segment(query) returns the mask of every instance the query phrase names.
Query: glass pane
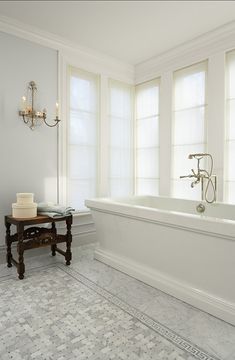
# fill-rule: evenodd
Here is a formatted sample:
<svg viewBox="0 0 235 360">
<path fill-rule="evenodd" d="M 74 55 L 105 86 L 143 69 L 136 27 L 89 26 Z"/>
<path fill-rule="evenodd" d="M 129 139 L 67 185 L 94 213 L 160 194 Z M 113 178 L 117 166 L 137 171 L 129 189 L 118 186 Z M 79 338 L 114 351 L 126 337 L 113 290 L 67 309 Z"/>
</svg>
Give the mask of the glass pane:
<svg viewBox="0 0 235 360">
<path fill-rule="evenodd" d="M 86 112 L 78 111 L 70 111 L 70 116 L 69 139 L 69 143 L 72 144 L 95 145 L 96 143 L 96 115 L 91 114 Z"/>
<path fill-rule="evenodd" d="M 204 142 L 204 123 L 205 107 L 187 110 L 175 112 L 173 138 L 173 144 L 177 145 L 178 144 L 193 144 L 200 143 Z"/>
<path fill-rule="evenodd" d="M 132 177 L 132 164 L 131 166 L 132 161 L 130 149 L 112 148 L 110 148 L 110 160 L 111 158 L 110 165 L 110 177 L 121 177 L 125 178 Z"/>
<path fill-rule="evenodd" d="M 68 203 L 77 209 L 82 210 L 87 210 L 84 205 L 84 199 L 96 196 L 97 168 L 97 130 L 98 108 L 98 76 L 92 74 L 71 68 L 70 85 L 70 108 L 68 130 L 68 186 L 67 190 L 68 194 Z"/>
<path fill-rule="evenodd" d="M 85 207 L 84 201 L 87 199 L 94 198 L 96 195 L 96 188 L 95 181 L 79 180 L 70 180 L 68 183 L 68 203 L 73 207 L 76 209 L 88 211 L 89 209 Z"/>
<path fill-rule="evenodd" d="M 155 147 L 159 145 L 159 118 L 157 117 L 153 117 L 145 119 L 139 120 L 138 119 L 136 124 L 137 128 L 137 148 L 150 147 Z"/>
<path fill-rule="evenodd" d="M 228 96 L 227 105 L 227 124 L 226 131 L 227 129 L 226 137 L 228 141 L 225 143 L 226 149 L 226 155 L 225 178 L 226 179 L 225 186 L 225 198 L 227 202 L 231 203 L 235 203 L 235 100 L 231 98 L 235 98 L 235 51 L 227 53 L 227 61 L 228 59 L 227 66 L 227 98 Z"/>
<path fill-rule="evenodd" d="M 112 146 L 115 147 L 121 147 L 130 148 L 131 144 L 132 136 L 132 124 L 131 119 L 124 118 L 120 118 L 112 117 L 110 120 L 110 141 Z"/>
<path fill-rule="evenodd" d="M 227 182 L 226 183 L 226 188 L 225 186 L 226 191 L 225 192 L 225 196 L 226 202 L 231 203 L 235 203 L 235 181 L 229 181 Z"/>
<path fill-rule="evenodd" d="M 231 98 L 235 98 L 235 62 L 235 53 L 233 52 L 234 53 L 229 53 L 228 56 L 229 61 L 228 62 L 228 85 L 227 83 L 228 89 L 228 97 Z"/>
<path fill-rule="evenodd" d="M 235 141 L 229 141 L 227 144 L 227 179 L 231 181 L 231 180 L 235 181 Z"/>
<path fill-rule="evenodd" d="M 70 107 L 73 109 L 79 109 L 85 111 L 93 112 L 97 111 L 97 84 L 95 80 L 95 77 L 91 80 L 84 78 L 75 76 L 71 76 L 70 85 Z"/>
<path fill-rule="evenodd" d="M 148 178 L 158 178 L 159 176 L 159 160 L 158 162 L 159 156 L 159 148 L 145 148 L 143 149 L 138 149 L 137 152 L 137 177 Z"/>
<path fill-rule="evenodd" d="M 147 83 L 143 88 L 140 84 L 139 88 L 137 85 L 136 109 L 137 113 L 137 119 L 138 119 L 151 116 L 158 115 L 159 111 L 159 86 L 155 85 L 154 86 L 150 84 L 149 88 Z"/>
<path fill-rule="evenodd" d="M 110 95 L 110 114 L 113 116 L 121 118 L 130 118 L 131 116 L 132 111 L 131 106 L 131 90 L 127 87 L 124 84 L 122 88 L 122 86 L 118 84 L 114 83 L 111 82 Z"/>
<path fill-rule="evenodd" d="M 136 186 L 137 190 L 136 188 L 137 195 L 150 195 L 157 196 L 159 193 L 159 180 L 153 179 L 141 179 L 137 178 Z"/>
<path fill-rule="evenodd" d="M 69 153 L 69 177 L 72 179 L 87 179 L 92 178 L 94 179 L 96 175 L 96 147 L 73 146 L 70 146 Z"/>
<path fill-rule="evenodd" d="M 193 180 L 187 179 L 182 179 L 178 180 L 172 180 L 172 193 L 173 197 L 180 198 L 195 200 L 201 200 L 201 184 L 197 184 L 194 188 L 191 188 L 191 181 Z"/>
<path fill-rule="evenodd" d="M 133 141 L 132 130 L 132 114 L 133 96 L 132 87 L 115 81 L 110 81 L 110 104 L 110 155 L 109 166 L 110 188 L 110 192 L 112 196 L 119 196 L 123 194 L 129 195 L 132 193 L 133 173 L 132 175 L 133 165 L 132 142 Z M 121 190 L 121 186 L 125 187 Z"/>
<path fill-rule="evenodd" d="M 227 139 L 234 139 L 235 141 L 235 100 L 229 100 L 227 104 Z M 235 81 L 234 79 L 234 83 L 235 85 Z"/>
<path fill-rule="evenodd" d="M 182 175 L 187 175 L 192 174 L 191 169 L 193 168 L 196 172 L 197 166 L 197 161 L 194 159 L 188 159 L 188 155 L 194 153 L 203 153 L 205 148 L 205 144 L 199 144 L 197 145 L 175 146 L 173 148 L 172 161 L 173 165 L 172 174 L 173 179 L 178 179 Z M 201 168 L 205 168 L 205 163 L 203 159 L 200 163 Z"/>
<path fill-rule="evenodd" d="M 176 75 L 175 82 L 175 89 L 174 93 L 175 99 L 175 110 L 179 110 L 181 109 L 193 107 L 205 104 L 205 71 L 201 71 L 190 74 L 187 74 L 187 68 L 184 75 L 184 71 L 180 71 L 180 76 Z"/>
<path fill-rule="evenodd" d="M 110 182 L 110 196 L 116 196 L 114 197 L 124 196 L 128 196 L 132 194 L 132 190 L 133 186 L 132 181 L 129 177 L 129 179 L 122 178 L 116 179 L 112 179 L 111 177 Z"/>
</svg>

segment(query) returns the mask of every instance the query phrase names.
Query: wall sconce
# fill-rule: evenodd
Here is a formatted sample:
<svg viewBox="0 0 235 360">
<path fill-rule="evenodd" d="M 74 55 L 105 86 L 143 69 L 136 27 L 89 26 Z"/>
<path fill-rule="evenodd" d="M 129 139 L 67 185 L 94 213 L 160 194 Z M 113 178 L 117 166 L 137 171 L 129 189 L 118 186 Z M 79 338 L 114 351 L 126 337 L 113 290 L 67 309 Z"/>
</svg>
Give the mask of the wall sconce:
<svg viewBox="0 0 235 360">
<path fill-rule="evenodd" d="M 43 109 L 43 111 L 36 111 L 35 108 L 35 96 L 37 89 L 36 83 L 33 81 L 31 81 L 28 86 L 28 90 L 30 94 L 28 100 L 24 95 L 22 98 L 22 110 L 19 111 L 19 115 L 22 116 L 24 123 L 28 125 L 29 126 L 31 130 L 33 130 L 38 122 L 39 121 L 44 122 L 47 126 L 52 127 L 57 126 L 60 121 L 58 114 L 59 106 L 57 102 L 56 105 L 56 115 L 54 120 L 55 122 L 54 124 L 50 124 L 46 121 L 46 117 L 47 113 L 46 109 Z"/>
</svg>

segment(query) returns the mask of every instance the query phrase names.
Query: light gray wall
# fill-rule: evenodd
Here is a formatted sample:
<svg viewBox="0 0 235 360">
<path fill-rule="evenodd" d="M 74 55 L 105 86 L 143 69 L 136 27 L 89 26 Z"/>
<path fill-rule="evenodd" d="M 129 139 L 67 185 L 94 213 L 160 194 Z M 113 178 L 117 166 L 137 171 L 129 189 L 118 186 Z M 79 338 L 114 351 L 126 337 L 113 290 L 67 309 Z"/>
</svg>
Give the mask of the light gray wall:
<svg viewBox="0 0 235 360">
<path fill-rule="evenodd" d="M 57 202 L 57 128 L 50 128 L 44 125 L 32 131 L 24 124 L 18 113 L 19 108 L 21 104 L 21 98 L 25 94 L 28 82 L 34 80 L 38 86 L 38 90 L 37 97 L 39 106 L 41 111 L 45 107 L 48 111 L 48 120 L 51 120 L 55 114 L 55 104 L 57 100 L 57 51 L 30 42 L 5 33 L 0 32 L 0 248 L 5 242 L 5 232 L 3 219 L 4 215 L 11 213 L 11 203 L 16 201 L 16 192 L 33 192 L 35 195 L 35 202 L 47 200 Z"/>
</svg>

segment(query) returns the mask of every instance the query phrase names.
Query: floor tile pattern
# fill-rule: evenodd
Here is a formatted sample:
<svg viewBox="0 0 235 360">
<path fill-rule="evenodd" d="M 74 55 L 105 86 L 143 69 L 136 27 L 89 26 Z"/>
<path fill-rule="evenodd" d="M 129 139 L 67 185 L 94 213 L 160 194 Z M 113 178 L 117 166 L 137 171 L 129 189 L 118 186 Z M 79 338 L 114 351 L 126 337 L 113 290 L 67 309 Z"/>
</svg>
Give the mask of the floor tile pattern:
<svg viewBox="0 0 235 360">
<path fill-rule="evenodd" d="M 218 360 L 174 332 L 127 303 L 79 273 L 77 270 L 56 263 L 52 265 L 48 265 L 31 270 L 27 277 L 22 281 L 16 280 L 16 275 L 2 276 L 0 283 L 0 360 L 27 360 L 31 359 L 42 360 L 77 360 L 83 359 L 96 360 L 127 359 L 132 360 L 139 359 L 148 360 L 152 359 L 161 360 Z"/>
</svg>

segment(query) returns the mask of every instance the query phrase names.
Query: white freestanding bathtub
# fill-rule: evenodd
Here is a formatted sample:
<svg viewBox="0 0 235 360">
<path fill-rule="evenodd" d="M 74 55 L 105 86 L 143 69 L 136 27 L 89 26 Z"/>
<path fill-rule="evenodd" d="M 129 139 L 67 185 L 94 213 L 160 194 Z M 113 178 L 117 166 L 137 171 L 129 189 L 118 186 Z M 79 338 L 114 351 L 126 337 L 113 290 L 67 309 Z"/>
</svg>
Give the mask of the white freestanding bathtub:
<svg viewBox="0 0 235 360">
<path fill-rule="evenodd" d="M 203 214 L 197 213 L 196 206 L 200 203 L 196 201 L 147 196 L 137 196 L 125 198 L 111 198 L 87 200 L 86 205 L 91 211 L 95 222 L 99 246 L 95 254 L 95 258 L 105 263 L 180 299 L 228 322 L 235 324 L 235 206 L 221 203 L 208 204 L 204 203 L 206 208 Z"/>
</svg>

